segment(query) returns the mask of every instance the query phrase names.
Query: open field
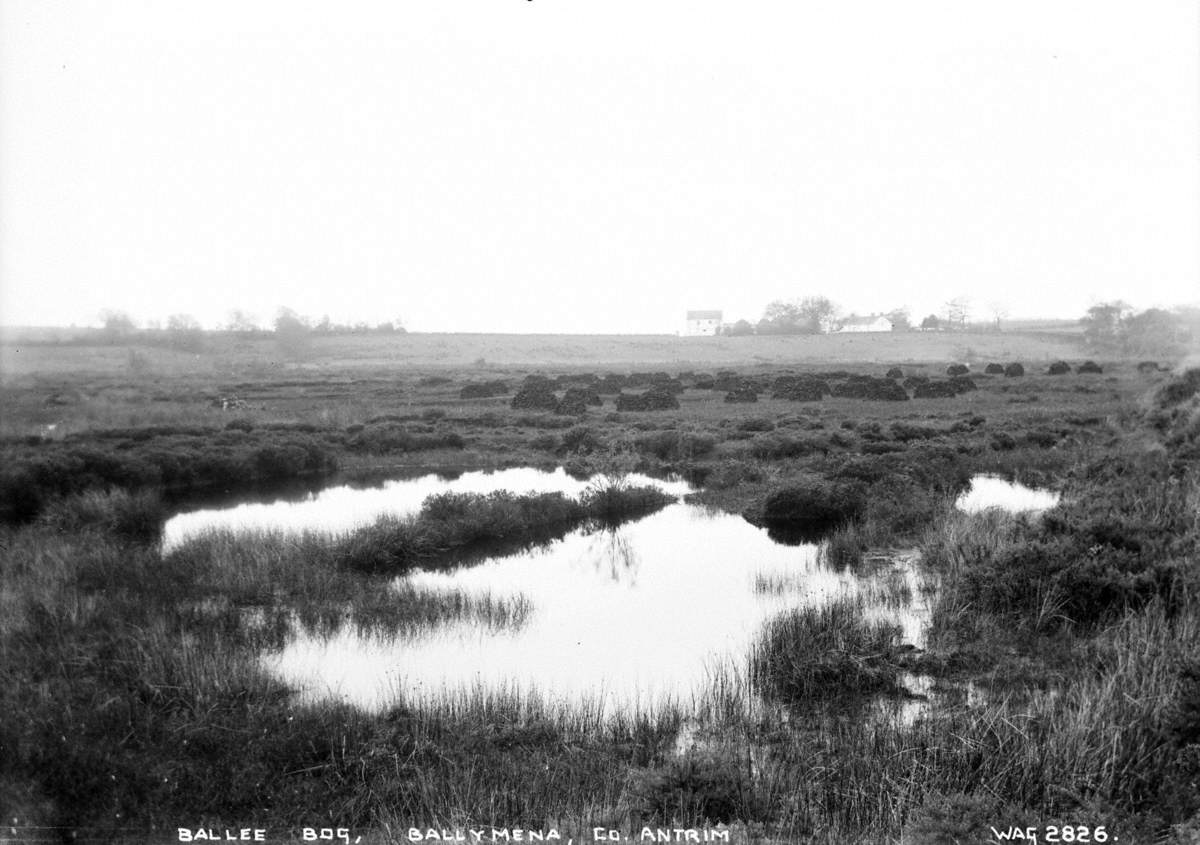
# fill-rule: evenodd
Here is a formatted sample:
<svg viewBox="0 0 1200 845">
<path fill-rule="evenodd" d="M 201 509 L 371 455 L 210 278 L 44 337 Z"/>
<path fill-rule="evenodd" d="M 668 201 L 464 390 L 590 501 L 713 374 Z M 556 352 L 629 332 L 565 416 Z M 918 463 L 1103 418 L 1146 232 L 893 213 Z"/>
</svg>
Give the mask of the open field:
<svg viewBox="0 0 1200 845">
<path fill-rule="evenodd" d="M 203 353 L 125 346 L 5 345 L 0 434 L 0 712 L 0 802 L 23 831 L 42 825 L 114 840 L 169 841 L 176 827 L 350 827 L 366 841 L 403 841 L 409 828 L 521 827 L 590 836 L 592 826 L 619 829 L 633 842 L 644 826 L 728 830 L 733 842 L 993 842 L 990 827 L 1086 825 L 1127 842 L 1188 842 L 1200 827 L 1200 471 L 1200 373 L 1098 359 L 1102 373 L 1077 372 L 1087 356 L 1070 335 L 928 335 L 838 338 L 600 338 L 418 335 L 318 339 L 300 356 L 278 356 L 273 341 L 215 338 Z M 497 632 L 520 628 L 536 610 L 525 598 L 384 587 L 417 566 L 439 571 L 478 547 L 511 550 L 656 511 L 669 499 L 613 483 L 576 497 L 455 495 L 430 498 L 411 518 L 382 520 L 346 536 L 208 533 L 160 553 L 162 517 L 192 501 L 232 502 L 336 481 L 366 483 L 414 469 L 507 466 L 564 467 L 577 477 L 680 473 L 698 485 L 690 500 L 744 518 L 785 543 L 817 538 L 829 569 L 866 576 L 899 551 L 920 560 L 920 583 L 872 580 L 879 600 L 905 606 L 926 589 L 933 603 L 921 648 L 850 600 L 788 612 L 766 627 L 742 667 L 715 673 L 701 701 L 613 713 L 491 688 L 376 714 L 344 704 L 304 703 L 259 661 L 298 632 L 416 632 L 471 618 Z M 956 511 L 953 501 L 976 473 L 995 473 L 1063 493 L 1045 517 Z M 907 674 L 932 683 L 919 718 L 900 718 Z M 983 373 L 986 363 L 1024 363 L 1022 376 Z M 760 579 L 763 594 L 784 594 L 794 578 Z M 946 374 L 949 363 L 971 363 L 969 387 Z M 1062 359 L 1072 371 L 1049 376 L 1047 363 Z"/>
<path fill-rule="evenodd" d="M 0 370 L 8 380 L 16 376 L 70 374 L 117 376 L 128 374 L 131 364 L 147 376 L 234 376 L 245 373 L 261 375 L 264 369 L 312 371 L 365 370 L 404 372 L 410 368 L 433 369 L 469 366 L 476 368 L 553 366 L 557 369 L 583 367 L 665 366 L 677 369 L 698 366 L 810 363 L 858 363 L 1020 360 L 1037 362 L 1082 358 L 1081 336 L 1077 331 L 980 333 L 928 332 L 800 336 L 684 337 L 665 335 L 572 335 L 438 334 L 415 333 L 380 336 L 317 336 L 301 350 L 282 350 L 268 332 L 254 338 L 209 334 L 197 352 L 126 342 L 45 343 L 43 333 L 10 330 L 0 336 Z"/>
</svg>

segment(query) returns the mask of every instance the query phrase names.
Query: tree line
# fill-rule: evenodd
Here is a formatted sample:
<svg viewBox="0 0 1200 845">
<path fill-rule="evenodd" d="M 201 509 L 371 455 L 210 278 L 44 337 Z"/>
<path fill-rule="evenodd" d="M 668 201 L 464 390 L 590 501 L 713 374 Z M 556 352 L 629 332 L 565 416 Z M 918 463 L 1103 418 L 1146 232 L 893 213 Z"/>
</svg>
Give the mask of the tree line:
<svg viewBox="0 0 1200 845">
<path fill-rule="evenodd" d="M 241 310 L 230 311 L 226 320 L 211 330 L 251 337 L 273 334 L 278 341 L 293 345 L 313 335 L 384 334 L 403 333 L 407 331 L 399 319 L 382 322 L 372 325 L 364 321 L 352 323 L 334 323 L 327 315 L 317 320 L 303 315 L 288 307 L 281 307 L 269 329 L 263 327 L 256 316 Z M 126 312 L 108 309 L 100 314 L 101 329 L 104 336 L 112 342 L 127 341 L 136 335 L 140 342 L 162 344 L 186 350 L 197 350 L 203 346 L 205 330 L 199 321 L 189 314 L 173 314 L 168 317 L 165 326 L 156 320 L 140 325 Z"/>
<path fill-rule="evenodd" d="M 730 336 L 763 335 L 797 335 L 826 333 L 838 330 L 848 319 L 854 319 L 857 315 L 844 313 L 838 305 L 825 296 L 811 296 L 798 299 L 772 301 L 766 307 L 761 318 L 755 323 L 742 319 L 724 328 L 723 333 Z M 943 314 L 929 314 L 915 327 L 907 307 L 896 308 L 881 314 L 891 322 L 893 331 L 963 329 L 968 327 L 971 310 L 970 300 L 966 297 L 956 297 L 945 304 Z M 1001 319 L 1007 316 L 1007 309 L 998 303 L 988 307 L 998 328 Z"/>
<path fill-rule="evenodd" d="M 1132 356 L 1180 356 L 1200 338 L 1200 307 L 1188 306 L 1170 309 L 1152 308 L 1138 312 L 1120 299 L 1092 306 L 1080 320 L 1085 340 L 1089 345 L 1099 351 Z"/>
</svg>

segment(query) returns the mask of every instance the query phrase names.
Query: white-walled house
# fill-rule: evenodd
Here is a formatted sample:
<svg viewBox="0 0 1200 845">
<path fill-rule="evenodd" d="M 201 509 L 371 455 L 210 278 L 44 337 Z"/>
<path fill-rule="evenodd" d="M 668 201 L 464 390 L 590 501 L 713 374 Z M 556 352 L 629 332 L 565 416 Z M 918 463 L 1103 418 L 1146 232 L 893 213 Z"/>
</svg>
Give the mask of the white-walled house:
<svg viewBox="0 0 1200 845">
<path fill-rule="evenodd" d="M 893 330 L 893 322 L 885 315 L 873 315 L 866 317 L 850 317 L 841 321 L 841 327 L 837 330 L 841 332 L 888 332 Z"/>
<path fill-rule="evenodd" d="M 686 314 L 685 334 L 689 336 L 712 336 L 719 333 L 722 322 L 722 310 L 688 310 Z"/>
</svg>

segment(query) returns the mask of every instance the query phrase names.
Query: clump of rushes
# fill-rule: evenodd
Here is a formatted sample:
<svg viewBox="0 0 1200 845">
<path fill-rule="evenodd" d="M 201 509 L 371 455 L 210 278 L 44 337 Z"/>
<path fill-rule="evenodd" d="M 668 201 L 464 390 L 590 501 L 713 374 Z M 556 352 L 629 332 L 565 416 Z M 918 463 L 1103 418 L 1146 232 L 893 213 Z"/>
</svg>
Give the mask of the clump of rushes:
<svg viewBox="0 0 1200 845">
<path fill-rule="evenodd" d="M 611 523 L 644 515 L 658 510 L 674 501 L 673 497 L 657 488 L 648 486 L 633 486 L 624 480 L 606 477 L 590 484 L 580 498 L 580 503 L 590 517 L 607 523 Z"/>
<path fill-rule="evenodd" d="M 65 533 L 94 529 L 132 540 L 151 540 L 159 534 L 166 511 L 157 490 L 146 490 L 131 492 L 116 488 L 105 490 L 92 490 L 55 501 L 41 513 L 38 523 L 54 530 Z"/>
<path fill-rule="evenodd" d="M 849 694 L 858 695 L 897 691 L 897 668 L 890 660 L 900 629 L 891 623 L 866 621 L 860 602 L 848 599 L 840 599 L 824 606 L 799 608 L 777 618 L 767 625 L 751 657 L 751 671 L 754 682 L 764 693 L 786 701 L 825 700 Z"/>
<path fill-rule="evenodd" d="M 672 501 L 672 497 L 653 487 L 635 487 L 622 480 L 610 480 L 590 485 L 578 501 L 557 493 L 516 494 L 500 490 L 489 494 L 447 493 L 429 497 L 417 517 L 406 518 L 385 517 L 337 542 L 335 556 L 352 568 L 367 571 L 403 570 L 422 560 L 474 545 L 498 542 L 528 542 L 546 539 L 574 528 L 590 519 L 610 523 L 654 512 Z"/>
</svg>

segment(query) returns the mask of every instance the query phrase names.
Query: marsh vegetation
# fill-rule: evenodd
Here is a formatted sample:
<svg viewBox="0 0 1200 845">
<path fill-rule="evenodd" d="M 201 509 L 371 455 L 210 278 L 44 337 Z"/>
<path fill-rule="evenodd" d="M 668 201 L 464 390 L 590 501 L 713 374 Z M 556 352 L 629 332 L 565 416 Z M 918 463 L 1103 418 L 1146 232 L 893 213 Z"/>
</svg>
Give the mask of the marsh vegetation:
<svg viewBox="0 0 1200 845">
<path fill-rule="evenodd" d="M 0 535 L 0 711 L 0 802 L 26 825 L 54 825 L 114 838 L 189 818 L 210 826 L 290 825 L 302 817 L 398 839 L 413 821 L 433 827 L 472 823 L 576 830 L 726 823 L 745 841 L 970 841 L 991 824 L 1103 824 L 1124 841 L 1183 840 L 1200 825 L 1200 598 L 1195 567 L 1200 536 L 1200 377 L 1106 360 L 1098 372 L 1047 374 L 1047 360 L 1071 357 L 1061 344 L 1018 376 L 971 369 L 975 389 L 917 399 L 920 384 L 948 384 L 944 358 L 727 368 L 705 361 L 662 378 L 659 364 L 633 368 L 432 367 L 399 374 L 379 367 L 240 370 L 235 377 L 28 374 L 6 379 Z M 573 388 L 570 414 L 511 401 L 531 384 L 560 403 Z M 981 498 L 989 486 L 1018 481 L 1038 492 L 1016 505 Z M 309 485 L 290 498 L 255 492 L 284 481 Z M 672 401 L 617 406 L 616 396 L 651 393 Z M 877 378 L 910 395 L 910 402 L 871 393 Z M 213 408 L 210 394 L 244 396 L 244 407 Z M 914 383 L 883 378 L 893 362 Z M 818 380 L 841 390 L 800 390 Z M 757 401 L 725 402 L 737 390 Z"/>
</svg>

